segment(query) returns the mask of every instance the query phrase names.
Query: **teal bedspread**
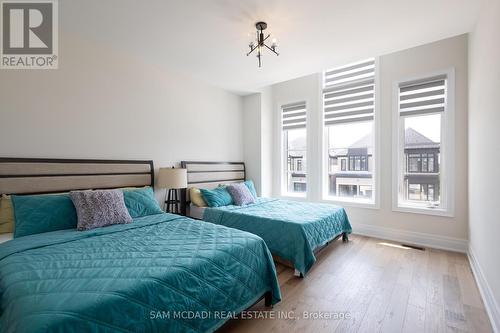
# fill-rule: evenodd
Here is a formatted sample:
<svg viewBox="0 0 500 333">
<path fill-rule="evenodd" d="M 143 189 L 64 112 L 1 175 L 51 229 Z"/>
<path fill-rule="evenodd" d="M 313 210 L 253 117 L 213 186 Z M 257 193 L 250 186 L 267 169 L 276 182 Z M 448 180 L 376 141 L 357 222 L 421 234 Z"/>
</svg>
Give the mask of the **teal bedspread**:
<svg viewBox="0 0 500 333">
<path fill-rule="evenodd" d="M 203 220 L 250 232 L 263 238 L 272 253 L 292 262 L 295 268 L 304 275 L 312 266 L 316 260 L 313 251 L 335 237 L 343 233 L 350 233 L 352 229 L 345 211 L 342 207 L 328 204 L 302 202 L 278 199 L 259 198 L 256 203 L 245 206 L 228 206 L 209 208 L 205 208 Z"/>
<path fill-rule="evenodd" d="M 266 292 L 271 291 L 274 304 L 280 300 L 280 291 L 272 258 L 263 240 L 257 236 L 238 230 L 168 214 L 159 214 L 135 219 L 131 224 L 106 227 L 83 232 L 64 230 L 18 238 L 0 245 L 0 332 L 210 332 L 221 326 L 225 321 L 254 303 Z"/>
</svg>

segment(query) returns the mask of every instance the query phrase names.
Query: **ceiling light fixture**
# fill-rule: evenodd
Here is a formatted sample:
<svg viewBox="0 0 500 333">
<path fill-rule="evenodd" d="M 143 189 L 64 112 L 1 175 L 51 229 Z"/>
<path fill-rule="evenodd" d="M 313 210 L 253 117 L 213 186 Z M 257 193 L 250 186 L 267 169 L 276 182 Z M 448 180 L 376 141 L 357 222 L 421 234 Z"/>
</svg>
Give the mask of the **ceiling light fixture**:
<svg viewBox="0 0 500 333">
<path fill-rule="evenodd" d="M 251 54 L 257 49 L 257 55 L 259 66 L 260 68 L 262 65 L 262 61 L 261 59 L 264 48 L 268 49 L 278 56 L 280 54 L 276 51 L 277 45 L 276 39 L 273 39 L 270 47 L 265 42 L 271 35 L 264 36 L 263 32 L 267 27 L 267 23 L 261 21 L 255 24 L 257 30 L 256 35 L 256 41 L 252 40 L 249 44 L 250 50 L 247 54 L 248 57 Z"/>
</svg>

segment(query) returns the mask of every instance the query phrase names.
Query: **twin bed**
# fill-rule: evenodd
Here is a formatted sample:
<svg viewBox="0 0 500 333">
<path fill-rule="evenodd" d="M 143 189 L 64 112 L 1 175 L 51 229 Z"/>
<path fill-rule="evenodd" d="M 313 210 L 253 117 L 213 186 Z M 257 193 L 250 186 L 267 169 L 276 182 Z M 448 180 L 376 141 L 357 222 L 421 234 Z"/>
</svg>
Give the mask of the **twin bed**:
<svg viewBox="0 0 500 333">
<path fill-rule="evenodd" d="M 182 197 L 187 199 L 183 205 L 188 216 L 221 225 L 253 233 L 264 239 L 269 249 L 276 259 L 287 264 L 296 270 L 297 275 L 305 276 L 316 260 L 314 253 L 330 242 L 342 237 L 344 241 L 348 241 L 348 235 L 352 229 L 345 211 L 342 207 L 333 205 L 266 198 L 257 198 L 256 203 L 243 206 L 230 205 L 219 207 L 197 207 L 191 203 L 187 192 Z M 181 166 L 187 170 L 188 178 L 188 187 L 207 188 L 212 188 L 245 181 L 246 177 L 245 163 L 233 162 L 220 162 L 182 161 Z"/>
<path fill-rule="evenodd" d="M 229 206 L 210 208 L 192 208 L 184 191 L 183 211 L 196 218 L 204 218 L 209 224 L 178 215 L 159 213 L 134 218 L 132 223 L 115 225 L 84 231 L 69 229 L 46 232 L 16 238 L 0 245 L 0 326 L 4 332 L 108 332 L 212 332 L 242 311 L 263 299 L 268 307 L 280 301 L 281 296 L 272 255 L 288 262 L 304 276 L 315 261 L 314 252 L 329 242 L 342 236 L 345 241 L 351 228 L 345 212 L 342 208 L 331 205 L 259 198 L 256 203 L 244 206 Z M 152 161 L 21 159 L 0 158 L 0 194 L 28 195 L 67 192 L 72 190 L 141 187 L 154 185 L 154 170 Z M 182 166 L 188 169 L 188 185 L 207 188 L 246 180 L 244 163 L 182 162 Z"/>
</svg>

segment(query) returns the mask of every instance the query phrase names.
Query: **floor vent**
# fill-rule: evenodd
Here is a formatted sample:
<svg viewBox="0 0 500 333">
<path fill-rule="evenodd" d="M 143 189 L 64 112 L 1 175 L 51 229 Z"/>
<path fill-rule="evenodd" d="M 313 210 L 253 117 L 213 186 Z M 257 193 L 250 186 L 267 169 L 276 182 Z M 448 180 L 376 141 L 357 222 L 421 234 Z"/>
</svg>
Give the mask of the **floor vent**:
<svg viewBox="0 0 500 333">
<path fill-rule="evenodd" d="M 410 248 L 421 251 L 425 251 L 425 248 L 413 245 L 403 244 L 400 245 L 404 247 Z"/>
</svg>

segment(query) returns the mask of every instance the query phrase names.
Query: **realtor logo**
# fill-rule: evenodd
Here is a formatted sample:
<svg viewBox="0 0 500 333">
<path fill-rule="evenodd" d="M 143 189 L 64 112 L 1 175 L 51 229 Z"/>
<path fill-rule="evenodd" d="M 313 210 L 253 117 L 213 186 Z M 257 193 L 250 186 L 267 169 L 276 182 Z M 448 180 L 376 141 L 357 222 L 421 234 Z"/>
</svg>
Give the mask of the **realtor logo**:
<svg viewBox="0 0 500 333">
<path fill-rule="evenodd" d="M 58 66 L 58 27 L 57 0 L 42 0 L 38 1 L 1 1 L 1 31 L 0 68 L 5 69 L 56 69 Z"/>
</svg>

